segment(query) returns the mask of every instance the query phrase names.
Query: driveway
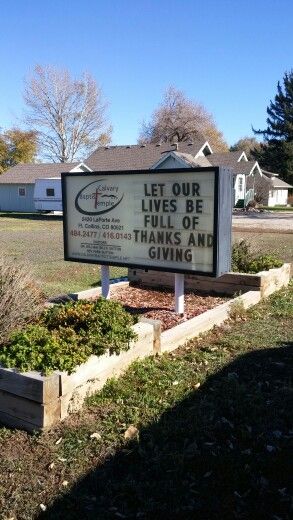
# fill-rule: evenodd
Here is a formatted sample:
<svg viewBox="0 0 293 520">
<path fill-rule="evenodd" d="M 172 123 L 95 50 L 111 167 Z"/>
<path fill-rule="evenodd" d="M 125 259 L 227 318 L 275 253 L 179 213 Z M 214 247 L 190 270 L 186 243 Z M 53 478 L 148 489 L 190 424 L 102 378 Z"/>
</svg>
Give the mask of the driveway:
<svg viewBox="0 0 293 520">
<path fill-rule="evenodd" d="M 232 222 L 233 230 L 260 231 L 268 232 L 269 231 L 285 233 L 293 233 L 293 212 L 254 212 L 250 211 L 246 213 L 245 212 L 233 213 L 233 217 Z"/>
</svg>

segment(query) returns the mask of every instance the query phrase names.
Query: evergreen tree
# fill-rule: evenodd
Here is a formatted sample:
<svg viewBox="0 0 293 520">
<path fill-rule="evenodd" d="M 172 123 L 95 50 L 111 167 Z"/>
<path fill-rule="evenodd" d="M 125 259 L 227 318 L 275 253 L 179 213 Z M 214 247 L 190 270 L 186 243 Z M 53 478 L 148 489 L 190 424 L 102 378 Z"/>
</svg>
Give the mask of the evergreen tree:
<svg viewBox="0 0 293 520">
<path fill-rule="evenodd" d="M 267 121 L 267 128 L 264 130 L 253 130 L 255 134 L 263 136 L 264 142 L 259 150 L 254 151 L 253 155 L 264 169 L 274 172 L 279 173 L 281 178 L 293 185 L 293 69 L 289 72 L 286 72 L 283 79 L 283 87 L 278 81 L 277 92 L 274 101 L 270 101 L 267 111 L 268 116 Z"/>
</svg>

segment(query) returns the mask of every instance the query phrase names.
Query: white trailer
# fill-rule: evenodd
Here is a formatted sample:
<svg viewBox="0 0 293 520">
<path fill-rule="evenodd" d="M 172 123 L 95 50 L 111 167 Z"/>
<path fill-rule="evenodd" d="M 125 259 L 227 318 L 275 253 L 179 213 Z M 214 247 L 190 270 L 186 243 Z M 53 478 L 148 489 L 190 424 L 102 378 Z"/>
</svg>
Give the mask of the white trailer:
<svg viewBox="0 0 293 520">
<path fill-rule="evenodd" d="M 62 199 L 61 184 L 61 177 L 55 177 L 53 178 L 44 178 L 36 179 L 35 183 L 34 194 L 34 204 L 37 211 L 63 211 Z"/>
</svg>

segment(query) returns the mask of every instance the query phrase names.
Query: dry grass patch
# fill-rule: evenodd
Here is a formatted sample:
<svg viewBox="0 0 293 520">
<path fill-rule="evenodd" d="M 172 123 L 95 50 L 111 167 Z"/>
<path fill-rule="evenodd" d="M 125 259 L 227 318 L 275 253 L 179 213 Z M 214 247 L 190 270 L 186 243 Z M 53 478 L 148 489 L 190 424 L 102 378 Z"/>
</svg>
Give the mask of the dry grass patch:
<svg viewBox="0 0 293 520">
<path fill-rule="evenodd" d="M 22 328 L 37 317 L 43 309 L 44 301 L 44 296 L 41 290 L 34 280 L 27 265 L 15 265 L 10 261 L 0 257 L 0 345 L 6 342 L 11 332 Z"/>
</svg>

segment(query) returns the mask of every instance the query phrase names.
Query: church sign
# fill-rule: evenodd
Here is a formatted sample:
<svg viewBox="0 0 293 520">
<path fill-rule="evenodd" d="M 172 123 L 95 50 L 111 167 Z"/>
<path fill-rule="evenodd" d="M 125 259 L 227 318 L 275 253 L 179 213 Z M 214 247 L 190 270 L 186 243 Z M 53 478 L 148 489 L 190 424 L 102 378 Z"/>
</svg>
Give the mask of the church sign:
<svg viewBox="0 0 293 520">
<path fill-rule="evenodd" d="M 232 185 L 230 172 L 214 167 L 204 168 L 157 170 L 101 172 L 83 174 L 79 173 L 62 173 L 62 183 L 64 218 L 64 248 L 66 260 L 116 266 L 124 266 L 184 273 L 202 274 L 212 276 L 218 276 L 230 269 L 231 242 Z"/>
</svg>

